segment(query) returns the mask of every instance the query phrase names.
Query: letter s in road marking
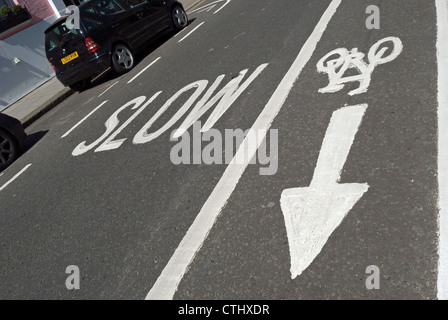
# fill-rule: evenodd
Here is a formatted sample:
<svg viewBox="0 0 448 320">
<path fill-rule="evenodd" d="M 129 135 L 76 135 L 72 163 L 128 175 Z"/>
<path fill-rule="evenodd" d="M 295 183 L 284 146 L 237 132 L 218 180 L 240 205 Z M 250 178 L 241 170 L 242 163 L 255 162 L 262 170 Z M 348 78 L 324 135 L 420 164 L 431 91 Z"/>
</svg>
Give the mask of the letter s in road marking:
<svg viewBox="0 0 448 320">
<path fill-rule="evenodd" d="M 105 124 L 106 130 L 103 135 L 94 142 L 89 145 L 86 145 L 86 141 L 81 142 L 73 151 L 72 154 L 74 156 L 78 156 L 83 154 L 94 148 L 110 135 L 113 131 L 119 124 L 118 115 L 119 113 L 128 107 L 134 105 L 133 109 L 138 108 L 146 99 L 145 95 L 140 97 L 136 98 L 129 102 L 124 105 L 112 114 Z"/>
<path fill-rule="evenodd" d="M 162 93 L 162 91 L 159 91 L 151 98 L 141 107 L 119 128 L 104 141 L 95 151 L 96 152 L 111 150 L 119 148 L 126 139 L 126 138 L 113 141 L 112 140 L 125 128 L 139 115 L 142 111 L 158 97 L 158 95 Z M 133 110 L 138 108 L 139 104 L 137 104 L 131 109 Z"/>
</svg>

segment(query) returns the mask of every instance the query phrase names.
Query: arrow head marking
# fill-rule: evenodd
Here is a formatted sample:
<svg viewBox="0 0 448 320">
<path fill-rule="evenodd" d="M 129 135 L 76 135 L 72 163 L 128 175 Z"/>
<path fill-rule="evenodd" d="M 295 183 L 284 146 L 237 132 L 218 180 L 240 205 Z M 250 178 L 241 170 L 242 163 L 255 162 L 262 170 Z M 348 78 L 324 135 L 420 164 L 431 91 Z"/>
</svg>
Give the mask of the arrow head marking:
<svg viewBox="0 0 448 320">
<path fill-rule="evenodd" d="M 285 189 L 281 196 L 281 207 L 284 217 L 290 249 L 291 263 L 291 277 L 293 279 L 300 275 L 312 262 L 321 251 L 330 236 L 341 223 L 347 214 L 369 188 L 367 184 L 335 184 L 331 186 Z"/>
</svg>

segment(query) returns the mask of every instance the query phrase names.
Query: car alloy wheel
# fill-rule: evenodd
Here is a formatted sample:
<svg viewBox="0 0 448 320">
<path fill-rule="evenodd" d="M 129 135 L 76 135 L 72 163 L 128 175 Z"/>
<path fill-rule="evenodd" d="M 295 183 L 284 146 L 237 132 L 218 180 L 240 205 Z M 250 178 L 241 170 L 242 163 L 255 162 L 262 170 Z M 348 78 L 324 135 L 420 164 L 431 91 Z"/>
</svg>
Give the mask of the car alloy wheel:
<svg viewBox="0 0 448 320">
<path fill-rule="evenodd" d="M 116 46 L 115 45 L 112 55 L 112 63 L 114 70 L 118 73 L 124 73 L 132 69 L 134 65 L 134 57 L 131 51 L 124 45 L 120 44 Z"/>
<path fill-rule="evenodd" d="M 188 23 L 188 18 L 183 8 L 179 6 L 175 6 L 172 11 L 172 17 L 174 25 L 177 30 L 180 30 L 186 27 Z"/>
<path fill-rule="evenodd" d="M 15 159 L 17 155 L 17 143 L 13 137 L 12 135 L 5 131 L 1 130 L 0 131 L 0 170 L 4 169 L 12 163 Z"/>
</svg>

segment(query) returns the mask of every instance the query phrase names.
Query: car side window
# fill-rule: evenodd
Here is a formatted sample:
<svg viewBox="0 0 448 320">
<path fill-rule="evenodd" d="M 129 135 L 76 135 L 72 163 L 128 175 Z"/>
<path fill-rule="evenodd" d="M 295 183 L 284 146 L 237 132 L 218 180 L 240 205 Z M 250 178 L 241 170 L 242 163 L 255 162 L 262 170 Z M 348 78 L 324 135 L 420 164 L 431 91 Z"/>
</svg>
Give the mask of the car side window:
<svg viewBox="0 0 448 320">
<path fill-rule="evenodd" d="M 93 8 L 89 5 L 83 7 L 80 16 L 81 14 L 81 20 L 86 30 L 90 31 L 103 24 L 102 20 L 100 19 Z"/>
<path fill-rule="evenodd" d="M 124 9 L 120 4 L 120 3 L 114 0 L 97 0 L 92 3 L 93 6 L 100 15 L 109 15 L 119 13 L 124 11 Z"/>
<path fill-rule="evenodd" d="M 130 7 L 134 7 L 139 5 L 141 4 L 148 3 L 148 0 L 126 0 L 126 2 Z"/>
</svg>

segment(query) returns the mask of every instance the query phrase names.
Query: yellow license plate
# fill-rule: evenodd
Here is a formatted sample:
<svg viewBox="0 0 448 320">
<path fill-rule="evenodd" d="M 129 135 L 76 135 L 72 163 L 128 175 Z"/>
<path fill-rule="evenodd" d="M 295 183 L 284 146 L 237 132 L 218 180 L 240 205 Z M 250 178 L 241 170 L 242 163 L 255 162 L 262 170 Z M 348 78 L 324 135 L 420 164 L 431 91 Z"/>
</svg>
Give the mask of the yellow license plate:
<svg viewBox="0 0 448 320">
<path fill-rule="evenodd" d="M 64 64 L 65 64 L 79 57 L 78 53 L 75 50 L 75 52 L 61 59 L 63 65 Z"/>
</svg>

